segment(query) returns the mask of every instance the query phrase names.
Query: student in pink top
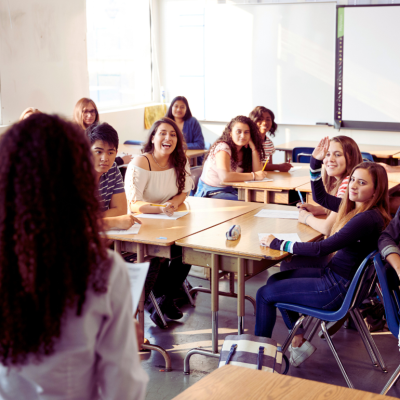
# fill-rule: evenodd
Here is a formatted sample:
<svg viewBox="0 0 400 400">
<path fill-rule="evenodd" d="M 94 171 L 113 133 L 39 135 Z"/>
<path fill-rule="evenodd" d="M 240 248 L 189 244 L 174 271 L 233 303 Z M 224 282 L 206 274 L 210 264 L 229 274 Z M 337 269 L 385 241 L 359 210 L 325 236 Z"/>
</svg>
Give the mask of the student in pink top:
<svg viewBox="0 0 400 400">
<path fill-rule="evenodd" d="M 275 121 L 274 113 L 270 110 L 262 106 L 256 106 L 252 111 L 249 116 L 252 121 L 256 123 L 262 140 L 265 156 L 261 161 L 264 163 L 267 159 L 270 159 L 265 169 L 270 171 L 277 170 L 284 172 L 288 172 L 292 166 L 290 163 L 274 164 L 272 162 L 272 154 L 276 151 L 273 143 L 269 136 L 274 137 L 278 126 Z"/>
<path fill-rule="evenodd" d="M 230 186 L 224 186 L 220 182 L 239 182 L 257 180 L 262 180 L 267 177 L 267 173 L 262 170 L 263 166 L 260 160 L 264 158 L 264 152 L 261 140 L 257 126 L 250 118 L 243 116 L 238 116 L 230 121 L 225 128 L 220 138 L 212 145 L 210 150 L 206 155 L 202 174 L 199 180 L 198 186 L 195 197 L 210 197 L 231 200 L 238 200 L 237 190 Z"/>
</svg>

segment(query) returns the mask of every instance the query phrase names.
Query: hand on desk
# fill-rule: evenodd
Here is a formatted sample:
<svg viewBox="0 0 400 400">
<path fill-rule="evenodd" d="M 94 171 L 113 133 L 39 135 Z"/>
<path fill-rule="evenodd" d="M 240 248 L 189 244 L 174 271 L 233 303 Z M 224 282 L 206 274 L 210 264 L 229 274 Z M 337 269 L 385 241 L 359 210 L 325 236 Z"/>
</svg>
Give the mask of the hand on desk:
<svg viewBox="0 0 400 400">
<path fill-rule="evenodd" d="M 308 216 L 314 215 L 312 213 L 305 210 L 301 210 L 299 214 L 298 222 L 299 220 L 299 222 L 307 225 L 307 223 L 306 221 Z"/>
<path fill-rule="evenodd" d="M 288 162 L 286 163 L 278 164 L 278 170 L 281 172 L 288 172 L 292 167 L 292 165 Z"/>
<path fill-rule="evenodd" d="M 109 228 L 125 229 L 129 229 L 135 222 L 141 224 L 141 221 L 133 216 L 134 215 L 121 215 L 123 216 L 110 217 L 104 218 L 105 221 Z"/>
<path fill-rule="evenodd" d="M 161 212 L 165 214 L 170 217 L 171 217 L 178 208 L 172 201 L 170 201 L 163 204 L 167 207 L 160 207 Z"/>
<path fill-rule="evenodd" d="M 270 247 L 270 245 L 275 238 L 273 235 L 267 235 L 269 236 L 264 236 L 260 241 L 260 245 L 266 247 Z"/>
<path fill-rule="evenodd" d="M 255 173 L 254 171 L 255 179 L 256 181 L 260 181 L 266 178 L 267 178 L 267 171 L 256 171 Z"/>
</svg>

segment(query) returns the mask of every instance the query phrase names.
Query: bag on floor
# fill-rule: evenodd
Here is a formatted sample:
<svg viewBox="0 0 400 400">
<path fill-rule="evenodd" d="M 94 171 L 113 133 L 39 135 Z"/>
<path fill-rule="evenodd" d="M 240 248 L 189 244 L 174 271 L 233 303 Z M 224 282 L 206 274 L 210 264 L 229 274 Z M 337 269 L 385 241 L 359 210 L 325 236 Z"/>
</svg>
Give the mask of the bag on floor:
<svg viewBox="0 0 400 400">
<path fill-rule="evenodd" d="M 288 360 L 282 353 L 280 347 L 275 340 L 268 338 L 256 336 L 248 334 L 243 334 L 241 335 L 229 335 L 226 337 L 222 347 L 219 362 L 219 367 L 229 364 L 253 369 L 286 374 L 289 366 Z M 285 371 L 281 373 L 282 363 L 282 358 L 284 358 L 286 366 Z"/>
</svg>

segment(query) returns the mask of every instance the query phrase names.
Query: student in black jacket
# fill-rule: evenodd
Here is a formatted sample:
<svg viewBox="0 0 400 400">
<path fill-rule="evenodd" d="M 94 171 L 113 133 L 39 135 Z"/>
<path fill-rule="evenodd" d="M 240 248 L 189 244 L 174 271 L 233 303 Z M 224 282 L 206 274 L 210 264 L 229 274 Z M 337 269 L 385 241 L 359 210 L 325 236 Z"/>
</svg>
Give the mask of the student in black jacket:
<svg viewBox="0 0 400 400">
<path fill-rule="evenodd" d="M 278 273 L 270 277 L 266 285 L 260 288 L 257 293 L 257 310 L 255 334 L 259 336 L 271 337 L 276 318 L 275 302 L 286 302 L 329 310 L 336 310 L 340 308 L 354 274 L 364 258 L 376 248 L 380 234 L 390 222 L 387 175 L 385 169 L 378 164 L 369 162 L 359 164 L 353 170 L 350 176 L 350 182 L 343 200 L 327 194 L 321 179 L 321 167 L 320 154 L 325 152 L 329 144 L 329 138 L 324 138 L 314 150 L 311 162 L 311 179 L 313 193 L 320 198 L 319 204 L 332 210 L 338 209 L 338 218 L 332 229 L 331 236 L 325 240 L 319 242 L 305 243 L 280 240 L 270 235 L 261 239 L 261 244 L 274 249 L 301 255 L 323 256 L 335 252 L 334 256 L 323 269 L 302 268 Z M 304 340 L 302 328 L 300 327 L 289 348 L 291 365 L 297 366 L 310 356 L 316 349 L 312 344 Z M 281 309 L 282 316 L 288 328 L 292 329 L 299 316 L 298 313 Z M 307 221 L 307 212 L 303 216 L 305 224 Z"/>
</svg>

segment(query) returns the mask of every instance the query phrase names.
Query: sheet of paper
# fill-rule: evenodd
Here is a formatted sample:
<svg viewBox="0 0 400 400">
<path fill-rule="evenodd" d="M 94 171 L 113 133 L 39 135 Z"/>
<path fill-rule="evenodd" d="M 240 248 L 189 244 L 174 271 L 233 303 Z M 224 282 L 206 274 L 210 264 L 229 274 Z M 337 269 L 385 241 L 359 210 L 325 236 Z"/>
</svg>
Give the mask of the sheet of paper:
<svg viewBox="0 0 400 400">
<path fill-rule="evenodd" d="M 137 223 L 135 223 L 132 227 L 126 230 L 114 229 L 110 230 L 105 233 L 108 235 L 125 235 L 138 234 L 140 229 L 141 225 Z"/>
<path fill-rule="evenodd" d="M 158 219 L 171 220 L 176 220 L 188 214 L 190 212 L 185 212 L 181 211 L 183 212 L 174 212 L 174 214 L 170 217 L 164 214 L 141 214 L 135 215 L 135 217 L 140 218 Z"/>
<path fill-rule="evenodd" d="M 277 238 L 277 239 L 282 240 L 290 241 L 295 242 L 301 242 L 301 240 L 298 235 L 297 233 L 258 233 L 259 238 L 259 242 L 263 237 L 270 235 L 271 234 Z"/>
<path fill-rule="evenodd" d="M 135 314 L 144 285 L 150 262 L 144 263 L 136 263 L 138 264 L 130 263 L 125 263 L 127 267 L 129 276 L 131 289 L 133 309 L 133 314 Z"/>
<path fill-rule="evenodd" d="M 257 183 L 261 182 L 265 182 L 272 181 L 274 180 L 270 178 L 265 178 L 262 180 L 256 180 L 246 181 L 243 183 L 252 183 L 257 182 Z"/>
<path fill-rule="evenodd" d="M 276 210 L 271 210 L 263 209 L 258 212 L 255 216 L 256 217 L 270 218 L 287 219 L 298 219 L 299 215 L 299 211 L 297 210 L 290 211 Z"/>
<path fill-rule="evenodd" d="M 288 172 L 291 172 L 302 169 L 304 167 L 298 166 L 294 166 L 296 167 L 292 167 Z"/>
</svg>

